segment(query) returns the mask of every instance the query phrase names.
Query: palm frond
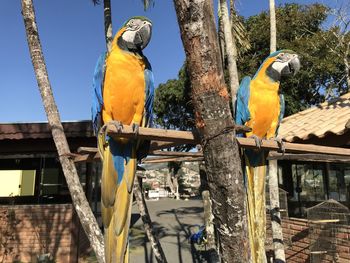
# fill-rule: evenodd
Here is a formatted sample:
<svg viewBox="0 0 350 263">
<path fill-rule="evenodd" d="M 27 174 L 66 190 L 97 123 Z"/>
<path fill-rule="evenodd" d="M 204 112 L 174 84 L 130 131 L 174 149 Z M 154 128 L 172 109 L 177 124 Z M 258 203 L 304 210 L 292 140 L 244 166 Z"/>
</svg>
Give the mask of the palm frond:
<svg viewBox="0 0 350 263">
<path fill-rule="evenodd" d="M 249 50 L 251 47 L 251 46 L 248 34 L 246 29 L 242 21 L 235 11 L 232 12 L 232 9 L 231 11 L 231 23 L 233 35 L 236 40 L 236 43 L 241 47 L 239 48 L 240 52 L 239 53 Z"/>
<path fill-rule="evenodd" d="M 99 2 L 102 0 L 92 0 L 92 1 L 94 5 L 98 5 L 102 2 Z"/>
</svg>

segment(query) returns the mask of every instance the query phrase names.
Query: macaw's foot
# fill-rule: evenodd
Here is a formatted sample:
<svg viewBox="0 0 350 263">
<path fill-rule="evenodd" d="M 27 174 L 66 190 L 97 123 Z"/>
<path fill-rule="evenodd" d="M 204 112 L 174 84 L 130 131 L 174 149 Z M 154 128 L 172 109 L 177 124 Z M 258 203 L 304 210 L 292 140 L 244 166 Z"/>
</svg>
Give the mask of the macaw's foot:
<svg viewBox="0 0 350 263">
<path fill-rule="evenodd" d="M 281 152 L 283 155 L 285 152 L 285 142 L 281 139 L 283 138 L 277 137 L 274 138 L 274 139 L 277 143 L 279 147 L 279 151 L 277 152 Z"/>
<path fill-rule="evenodd" d="M 117 120 L 113 120 L 111 121 L 106 124 L 115 126 L 116 129 L 118 133 L 122 132 L 123 130 L 123 126 L 122 122 L 121 122 Z"/>
<path fill-rule="evenodd" d="M 249 138 L 253 138 L 255 141 L 256 147 L 259 149 L 261 149 L 262 141 L 262 139 L 255 135 L 251 135 L 250 137 L 249 135 Z"/>
<path fill-rule="evenodd" d="M 139 124 L 133 123 L 132 124 L 132 129 L 136 137 L 139 133 L 139 126 L 140 128 Z"/>
<path fill-rule="evenodd" d="M 100 128 L 99 133 L 100 134 L 104 136 L 103 138 L 105 139 L 107 135 L 107 125 L 105 124 Z"/>
</svg>

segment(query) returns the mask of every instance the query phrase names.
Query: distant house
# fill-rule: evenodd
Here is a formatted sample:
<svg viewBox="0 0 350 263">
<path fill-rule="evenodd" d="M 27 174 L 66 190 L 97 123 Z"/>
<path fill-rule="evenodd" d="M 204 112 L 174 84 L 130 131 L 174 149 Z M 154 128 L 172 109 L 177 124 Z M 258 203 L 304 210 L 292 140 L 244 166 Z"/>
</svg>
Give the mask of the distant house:
<svg viewBox="0 0 350 263">
<path fill-rule="evenodd" d="M 305 209 L 321 202 L 325 200 L 332 199 L 339 201 L 349 207 L 350 201 L 350 167 L 349 158 L 343 158 L 323 157 L 316 154 L 310 155 L 285 154 L 279 161 L 279 182 L 281 187 L 288 192 L 289 216 L 305 217 Z M 278 135 L 288 142 L 350 148 L 350 92 L 340 97 L 329 102 L 326 102 L 283 119 Z"/>
<path fill-rule="evenodd" d="M 47 123 L 1 123 L 0 129 L 0 262 L 36 262 L 39 255 L 48 254 L 58 262 L 77 262 L 78 255 L 89 246 L 72 205 L 70 196 L 50 130 Z M 65 122 L 63 125 L 68 142 L 72 152 L 76 152 L 79 146 L 91 146 L 96 147 L 96 139 L 93 134 L 90 121 L 80 121 L 78 122 Z M 93 184 L 98 186 L 98 164 L 84 163 L 76 165 L 83 186 L 93 208 L 95 197 L 99 196 L 97 192 L 98 187 L 92 188 Z"/>
</svg>

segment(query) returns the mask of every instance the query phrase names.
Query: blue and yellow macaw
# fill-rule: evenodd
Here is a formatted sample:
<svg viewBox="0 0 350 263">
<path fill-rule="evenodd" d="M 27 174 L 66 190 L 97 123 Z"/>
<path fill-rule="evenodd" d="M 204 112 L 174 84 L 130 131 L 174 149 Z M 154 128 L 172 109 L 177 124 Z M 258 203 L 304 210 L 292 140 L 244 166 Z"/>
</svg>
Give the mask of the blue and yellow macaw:
<svg viewBox="0 0 350 263">
<path fill-rule="evenodd" d="M 262 64 L 253 78 L 247 77 L 243 78 L 237 94 L 236 113 L 236 123 L 239 125 L 245 125 L 253 129 L 245 135 L 254 138 L 259 146 L 262 139 L 269 139 L 277 137 L 278 128 L 284 114 L 285 107 L 284 98 L 279 89 L 281 77 L 295 74 L 300 68 L 300 62 L 297 54 L 290 50 L 280 50 L 269 55 Z M 245 149 L 244 152 L 245 172 L 244 170 L 247 195 L 247 210 L 249 229 L 249 235 L 251 250 L 251 255 L 253 262 L 260 263 L 266 262 L 265 249 L 266 216 L 265 199 L 266 158 L 267 151 Z"/>
<path fill-rule="evenodd" d="M 93 83 L 93 97 L 92 114 L 94 131 L 98 136 L 98 146 L 103 164 L 101 184 L 101 199 L 102 218 L 104 227 L 106 263 L 115 262 L 121 263 L 129 261 L 128 244 L 128 237 L 130 222 L 133 186 L 137 163 L 137 152 L 141 142 L 133 139 L 114 139 L 105 135 L 104 124 L 110 123 L 116 126 L 118 130 L 122 130 L 123 125 L 131 125 L 137 134 L 139 127 L 150 127 L 152 120 L 152 112 L 154 93 L 153 75 L 150 64 L 142 52 L 149 42 L 151 37 L 152 27 L 151 21 L 144 17 L 131 17 L 122 27 L 115 36 L 109 53 L 101 55 L 96 65 Z"/>
</svg>

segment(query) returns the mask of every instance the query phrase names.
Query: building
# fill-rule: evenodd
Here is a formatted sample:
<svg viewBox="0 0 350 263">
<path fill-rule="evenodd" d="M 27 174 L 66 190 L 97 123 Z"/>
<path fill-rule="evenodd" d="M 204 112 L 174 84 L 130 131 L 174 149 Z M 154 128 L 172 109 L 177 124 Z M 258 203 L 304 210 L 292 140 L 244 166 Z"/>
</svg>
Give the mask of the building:
<svg viewBox="0 0 350 263">
<path fill-rule="evenodd" d="M 315 154 L 285 154 L 279 161 L 279 182 L 282 188 L 288 192 L 289 216 L 305 217 L 307 208 L 329 199 L 333 199 L 340 202 L 349 207 L 350 201 L 350 158 L 343 158 L 335 156 L 323 156 Z M 283 119 L 279 132 L 279 136 L 288 142 L 348 148 L 350 147 L 350 93 L 348 93 L 330 102 L 326 102 Z"/>
<path fill-rule="evenodd" d="M 47 123 L 6 123 L 0 125 L 0 237 L 0 262 L 7 262 L 19 261 L 24 262 L 36 262 L 39 255 L 47 255 L 53 258 L 58 262 L 77 262 L 78 257 L 89 245 L 72 205 L 68 189 L 58 158 L 57 152 Z M 77 122 L 67 122 L 63 124 L 71 152 L 76 152 L 79 146 L 91 146 L 96 147 L 96 141 L 89 121 L 81 121 Z M 98 194 L 93 186 L 98 184 L 98 166 L 90 163 L 77 164 L 77 169 L 89 201 L 93 207 Z"/>
<path fill-rule="evenodd" d="M 278 173 L 280 188 L 284 189 L 287 194 L 288 212 L 287 217 L 282 217 L 283 238 L 286 256 L 286 262 L 350 262 L 350 224 L 338 224 L 336 220 L 321 219 L 311 221 L 307 219 L 307 210 L 327 200 L 334 204 L 334 199 L 349 208 L 350 206 L 350 158 L 336 156 L 316 154 L 287 154 L 281 155 L 269 156 L 278 160 Z M 350 92 L 339 98 L 316 106 L 283 119 L 279 132 L 279 136 L 288 142 L 348 148 L 350 147 Z M 322 249 L 314 250 L 314 244 L 325 238 L 328 242 Z M 269 241 L 266 249 L 271 252 L 272 247 L 271 226 L 268 224 Z M 315 232 L 315 223 L 320 228 Z M 331 232 L 332 238 L 324 235 Z M 336 216 L 328 214 L 330 219 Z"/>
</svg>

